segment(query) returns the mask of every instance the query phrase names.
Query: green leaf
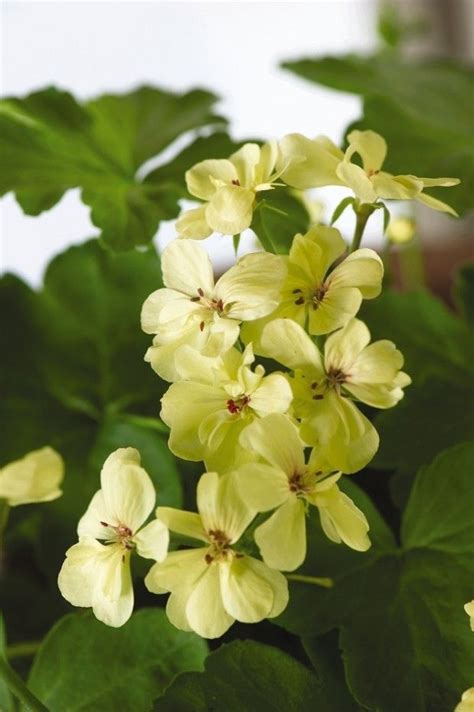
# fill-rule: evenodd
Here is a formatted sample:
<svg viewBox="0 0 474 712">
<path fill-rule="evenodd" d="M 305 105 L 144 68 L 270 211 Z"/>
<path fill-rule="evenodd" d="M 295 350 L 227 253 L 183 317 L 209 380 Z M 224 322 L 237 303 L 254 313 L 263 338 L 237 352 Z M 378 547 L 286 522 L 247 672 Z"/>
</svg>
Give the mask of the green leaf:
<svg viewBox="0 0 474 712">
<path fill-rule="evenodd" d="M 430 379 L 425 384 L 409 386 L 403 400 L 395 408 L 379 413 L 375 419 L 375 424 L 380 436 L 380 446 L 370 466 L 378 469 L 394 471 L 390 484 L 393 500 L 400 507 L 404 505 L 408 497 L 415 473 L 421 465 L 428 464 L 441 451 L 460 442 L 474 439 L 474 418 L 470 417 L 474 404 L 474 385 L 471 381 L 461 385 L 453 384 L 446 380 Z"/>
<path fill-rule="evenodd" d="M 474 262 L 470 262 L 462 266 L 456 276 L 454 294 L 455 299 L 461 312 L 465 319 L 469 322 L 471 326 L 474 326 Z"/>
<path fill-rule="evenodd" d="M 157 230 L 160 221 L 175 218 L 179 211 L 178 200 L 182 195 L 182 175 L 177 183 L 169 176 L 156 173 L 143 180 L 144 165 L 150 159 L 157 157 L 178 138 L 190 131 L 226 122 L 211 112 L 216 99 L 213 94 L 200 90 L 179 94 L 145 86 L 123 95 L 105 95 L 80 105 L 69 93 L 50 88 L 36 92 L 22 99 L 9 98 L 0 102 L 0 149 L 2 156 L 0 171 L 0 195 L 13 190 L 23 210 L 31 216 L 51 208 L 69 188 L 82 188 L 82 201 L 91 208 L 91 221 L 100 229 L 102 240 L 115 249 L 121 250 L 149 243 Z M 187 169 L 196 161 L 191 148 L 185 151 Z"/>
<path fill-rule="evenodd" d="M 396 470 L 390 483 L 394 501 L 400 506 L 406 501 L 416 472 L 421 465 L 428 463 L 444 449 L 474 436 L 474 421 L 467 416 L 474 402 L 472 340 L 466 323 L 451 312 L 435 297 L 422 290 L 402 294 L 387 289 L 377 300 L 365 303 L 361 311 L 361 316 L 369 327 L 373 340 L 387 338 L 395 343 L 405 357 L 404 370 L 412 377 L 413 383 L 406 388 L 403 400 L 394 408 L 377 413 L 374 421 L 380 436 L 380 446 L 371 466 L 380 469 Z"/>
<path fill-rule="evenodd" d="M 362 95 L 364 99 L 364 115 L 356 128 L 371 129 L 383 134 L 390 148 L 383 168 L 395 174 L 411 174 L 433 177 L 448 176 L 461 178 L 461 185 L 448 189 L 429 189 L 429 193 L 447 202 L 461 213 L 473 208 L 474 182 L 474 141 L 472 131 L 474 120 L 474 73 L 472 68 L 445 59 L 421 62 L 408 61 L 392 54 L 381 54 L 368 57 L 349 55 L 337 58 L 327 57 L 283 63 L 284 67 L 309 80 L 338 90 Z"/>
<path fill-rule="evenodd" d="M 303 638 L 302 641 L 306 652 L 314 668 L 328 702 L 332 702 L 334 712 L 362 712 L 362 708 L 358 705 L 351 695 L 347 687 L 343 665 L 338 644 L 338 636 L 336 631 L 331 631 L 327 634 L 312 638 Z"/>
<path fill-rule="evenodd" d="M 337 627 L 340 631 L 340 640 L 349 688 L 360 704 L 384 712 L 443 710 L 453 709 L 461 691 L 471 686 L 474 666 L 474 646 L 463 604 L 472 597 L 474 574 L 474 493 L 470 471 L 474 457 L 474 444 L 457 445 L 441 454 L 431 465 L 420 470 L 403 518 L 400 547 L 382 545 L 377 534 L 374 551 L 359 555 L 367 564 L 351 567 L 337 554 L 338 546 L 326 540 L 313 541 L 305 568 L 307 574 L 334 576 L 334 588 L 322 592 L 311 586 L 292 583 L 289 607 L 277 622 L 299 635 L 317 635 Z"/>
<path fill-rule="evenodd" d="M 188 670 L 201 670 L 207 653 L 207 644 L 196 635 L 177 630 L 168 622 L 165 612 L 160 609 L 143 609 L 133 615 L 125 627 L 114 629 L 103 625 L 90 614 L 71 614 L 61 619 L 46 637 L 35 659 L 29 678 L 29 687 L 52 712 L 114 712 L 118 710 L 150 710 L 153 701 L 169 684 L 177 673 Z"/>
<path fill-rule="evenodd" d="M 288 254 L 294 237 L 298 233 L 305 233 L 309 226 L 309 217 L 305 207 L 300 200 L 283 189 L 277 189 L 264 193 L 258 204 L 253 217 L 251 228 L 255 233 L 265 250 L 277 254 Z"/>
<path fill-rule="evenodd" d="M 143 464 L 157 488 L 160 504 L 180 506 L 182 499 L 181 485 L 175 462 L 166 445 L 165 435 L 148 426 L 158 414 L 160 397 L 165 386 L 142 359 L 150 338 L 141 332 L 139 320 L 141 305 L 150 292 L 161 286 L 160 262 L 154 250 L 116 254 L 104 251 L 96 240 L 72 248 L 54 260 L 47 271 L 43 290 L 36 294 L 14 277 L 7 276 L 0 283 L 0 312 L 2 316 L 0 343 L 5 366 L 0 377 L 1 392 L 0 415 L 2 426 L 0 447 L 2 463 L 13 460 L 48 443 L 63 455 L 66 465 L 62 497 L 51 503 L 18 509 L 11 521 L 11 527 L 37 512 L 38 529 L 34 538 L 39 566 L 51 576 L 52 600 L 60 598 L 54 581 L 66 549 L 75 539 L 76 526 L 92 495 L 99 487 L 99 473 L 105 457 L 117 447 L 131 446 L 140 449 Z"/>
<path fill-rule="evenodd" d="M 430 377 L 437 376 L 461 385 L 473 374 L 472 341 L 466 324 L 446 308 L 442 302 L 426 291 L 421 290 L 405 293 L 398 293 L 387 288 L 378 299 L 364 303 L 360 316 L 367 324 L 371 332 L 372 340 L 387 339 L 394 341 L 405 357 L 404 369 L 416 384 Z"/>
<path fill-rule="evenodd" d="M 330 222 L 331 226 L 336 222 L 346 209 L 350 205 L 355 206 L 355 198 L 349 196 L 343 199 L 336 207 L 332 215 Z"/>
<path fill-rule="evenodd" d="M 178 676 L 162 697 L 156 700 L 154 709 L 159 712 L 250 712 L 256 710 L 260 712 L 300 712 L 305 709 L 314 709 L 320 712 L 336 712 L 337 708 L 325 699 L 316 676 L 298 662 L 280 650 L 257 642 L 248 640 L 234 642 L 222 646 L 207 657 L 205 673 L 185 673 Z"/>
<path fill-rule="evenodd" d="M 14 712 L 15 708 L 13 699 L 9 689 L 3 679 L 0 679 L 0 710 L 3 712 Z M 0 656 L 4 659 L 6 659 L 6 636 L 3 618 L 0 612 Z"/>
</svg>

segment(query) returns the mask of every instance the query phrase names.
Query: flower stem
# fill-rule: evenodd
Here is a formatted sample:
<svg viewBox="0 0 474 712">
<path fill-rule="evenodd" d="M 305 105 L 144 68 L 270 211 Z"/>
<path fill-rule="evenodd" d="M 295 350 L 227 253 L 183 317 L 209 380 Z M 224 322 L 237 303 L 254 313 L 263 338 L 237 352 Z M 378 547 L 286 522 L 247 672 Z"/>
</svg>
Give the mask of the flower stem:
<svg viewBox="0 0 474 712">
<path fill-rule="evenodd" d="M 41 645 L 41 641 L 22 641 L 24 642 L 15 643 L 6 647 L 6 655 L 8 660 L 12 660 L 18 658 L 25 658 L 32 657 L 36 654 L 39 649 Z"/>
<path fill-rule="evenodd" d="M 8 520 L 10 508 L 7 499 L 0 498 L 0 577 L 3 571 L 4 565 L 4 546 L 3 548 L 4 533 Z"/>
<path fill-rule="evenodd" d="M 350 254 L 356 250 L 359 249 L 368 219 L 375 209 L 372 204 L 367 204 L 363 203 L 357 207 L 353 205 L 356 216 L 356 223 L 352 243 L 350 249 Z"/>
<path fill-rule="evenodd" d="M 330 588 L 334 585 L 332 578 L 321 577 L 317 577 L 295 574 L 287 574 L 286 576 L 288 580 L 311 584 L 320 586 L 326 588 Z"/>
<path fill-rule="evenodd" d="M 5 659 L 0 656 L 0 679 L 2 679 L 11 692 L 26 708 L 32 712 L 48 712 L 47 707 L 43 705 L 27 687 L 19 675 L 13 670 Z"/>
</svg>

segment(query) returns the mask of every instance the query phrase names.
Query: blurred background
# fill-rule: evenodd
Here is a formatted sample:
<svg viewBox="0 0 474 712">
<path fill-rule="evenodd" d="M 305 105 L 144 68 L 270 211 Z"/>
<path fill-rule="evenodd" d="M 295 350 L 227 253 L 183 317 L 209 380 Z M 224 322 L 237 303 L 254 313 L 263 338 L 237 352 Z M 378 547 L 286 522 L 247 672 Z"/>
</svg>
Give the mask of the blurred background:
<svg viewBox="0 0 474 712">
<path fill-rule="evenodd" d="M 208 88 L 223 97 L 217 109 L 230 119 L 230 132 L 236 140 L 250 137 L 277 138 L 295 130 L 310 136 L 324 133 L 340 144 L 346 127 L 361 114 L 362 98 L 306 82 L 278 65 L 283 61 L 326 55 L 336 56 L 353 52 L 368 56 L 390 41 L 390 33 L 398 21 L 410 27 L 399 51 L 412 57 L 446 56 L 464 60 L 472 60 L 474 48 L 474 0 L 399 0 L 388 4 L 377 0 L 324 0 L 305 2 L 25 2 L 11 0 L 2 4 L 1 94 L 20 96 L 48 85 L 55 85 L 85 100 L 103 92 L 122 92 L 146 83 L 181 91 L 198 86 Z M 25 216 L 10 193 L 1 202 L 1 268 L 18 274 L 34 285 L 39 285 L 45 267 L 52 256 L 67 246 L 99 233 L 90 221 L 88 208 L 81 203 L 78 190 L 70 190 L 56 206 L 38 217 Z M 456 221 L 434 212 L 417 208 L 418 231 L 425 244 L 428 270 L 442 291 L 451 269 L 472 252 L 472 218 Z M 316 191 L 317 209 L 325 221 L 345 193 L 333 188 Z M 232 242 L 215 236 L 206 243 L 218 266 L 232 259 Z M 375 215 L 369 222 L 366 245 L 381 246 L 381 215 Z M 173 224 L 162 224 L 156 239 L 161 247 L 174 236 Z M 340 221 L 339 228 L 349 237 L 353 219 L 349 212 Z M 172 145 L 162 157 L 163 162 L 183 146 Z M 404 207 L 397 205 L 393 213 L 406 214 Z M 393 28 L 384 32 L 383 17 Z M 248 235 L 243 247 L 254 239 Z"/>
</svg>

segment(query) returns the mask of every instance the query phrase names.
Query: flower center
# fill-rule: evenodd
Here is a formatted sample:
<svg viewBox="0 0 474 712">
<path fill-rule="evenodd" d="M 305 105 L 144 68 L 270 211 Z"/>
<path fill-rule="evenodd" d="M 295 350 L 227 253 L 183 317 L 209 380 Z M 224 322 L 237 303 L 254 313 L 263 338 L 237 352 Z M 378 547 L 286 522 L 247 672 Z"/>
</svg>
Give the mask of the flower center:
<svg viewBox="0 0 474 712">
<path fill-rule="evenodd" d="M 230 545 L 230 540 L 223 530 L 215 529 L 217 530 L 208 530 L 207 534 L 210 542 L 210 546 L 205 556 L 205 560 L 207 564 L 210 564 L 214 561 L 225 561 L 232 557 L 234 553 Z"/>
<path fill-rule="evenodd" d="M 190 301 L 195 303 L 199 302 L 203 306 L 208 309 L 217 312 L 218 316 L 223 316 L 225 311 L 225 307 L 222 299 L 210 298 L 206 296 L 202 288 L 198 288 L 197 292 L 197 296 L 191 297 Z"/>
<path fill-rule="evenodd" d="M 327 379 L 330 386 L 335 387 L 342 384 L 347 380 L 347 376 L 342 370 L 338 369 L 330 369 L 327 375 Z"/>
<path fill-rule="evenodd" d="M 299 306 L 307 303 L 312 306 L 313 310 L 317 309 L 324 298 L 328 290 L 328 286 L 323 283 L 318 286 L 305 297 L 303 290 L 299 288 L 292 290 L 292 294 L 296 297 L 294 303 Z"/>
<path fill-rule="evenodd" d="M 107 527 L 113 531 L 113 535 L 112 536 L 107 543 L 118 543 L 122 545 L 125 549 L 131 550 L 135 548 L 135 545 L 133 541 L 133 533 L 131 529 L 127 526 L 122 524 L 115 526 L 109 524 L 103 521 L 99 522 L 103 527 Z"/>
<path fill-rule="evenodd" d="M 251 400 L 250 396 L 244 394 L 236 399 L 231 399 L 227 400 L 226 405 L 228 411 L 232 414 L 240 414 L 247 406 Z"/>
<path fill-rule="evenodd" d="M 305 472 L 296 472 L 291 475 L 288 480 L 289 490 L 299 496 L 303 496 L 309 493 L 313 490 L 317 480 L 317 478 L 321 473 L 321 471 L 315 472 L 303 471 Z"/>
</svg>

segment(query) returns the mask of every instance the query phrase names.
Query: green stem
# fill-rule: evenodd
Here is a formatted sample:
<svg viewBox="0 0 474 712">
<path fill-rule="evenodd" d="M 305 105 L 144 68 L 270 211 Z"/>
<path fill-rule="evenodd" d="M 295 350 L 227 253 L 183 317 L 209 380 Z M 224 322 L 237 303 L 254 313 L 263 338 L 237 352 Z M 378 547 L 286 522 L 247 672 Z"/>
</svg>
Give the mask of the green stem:
<svg viewBox="0 0 474 712">
<path fill-rule="evenodd" d="M 326 588 L 331 588 L 333 585 L 333 580 L 329 578 L 323 577 L 317 577 L 295 574 L 286 574 L 287 580 L 294 581 L 316 585 Z"/>
<path fill-rule="evenodd" d="M 147 416 L 128 415 L 126 416 L 127 422 L 137 426 L 154 430 L 164 434 L 169 434 L 169 428 L 159 419 Z"/>
<path fill-rule="evenodd" d="M 47 707 L 43 705 L 27 687 L 21 677 L 13 670 L 5 659 L 0 656 L 0 679 L 2 679 L 11 692 L 26 708 L 32 712 L 49 712 Z"/>
<path fill-rule="evenodd" d="M 6 651 L 6 655 L 7 659 L 12 660 L 18 658 L 25 658 L 32 657 L 36 654 L 39 649 L 41 645 L 41 641 L 24 641 L 7 646 Z"/>
<path fill-rule="evenodd" d="M 356 214 L 356 223 L 352 243 L 350 249 L 350 254 L 356 250 L 359 249 L 368 219 L 374 210 L 374 207 L 370 204 L 363 204 L 358 207 L 353 206 Z"/>
</svg>

